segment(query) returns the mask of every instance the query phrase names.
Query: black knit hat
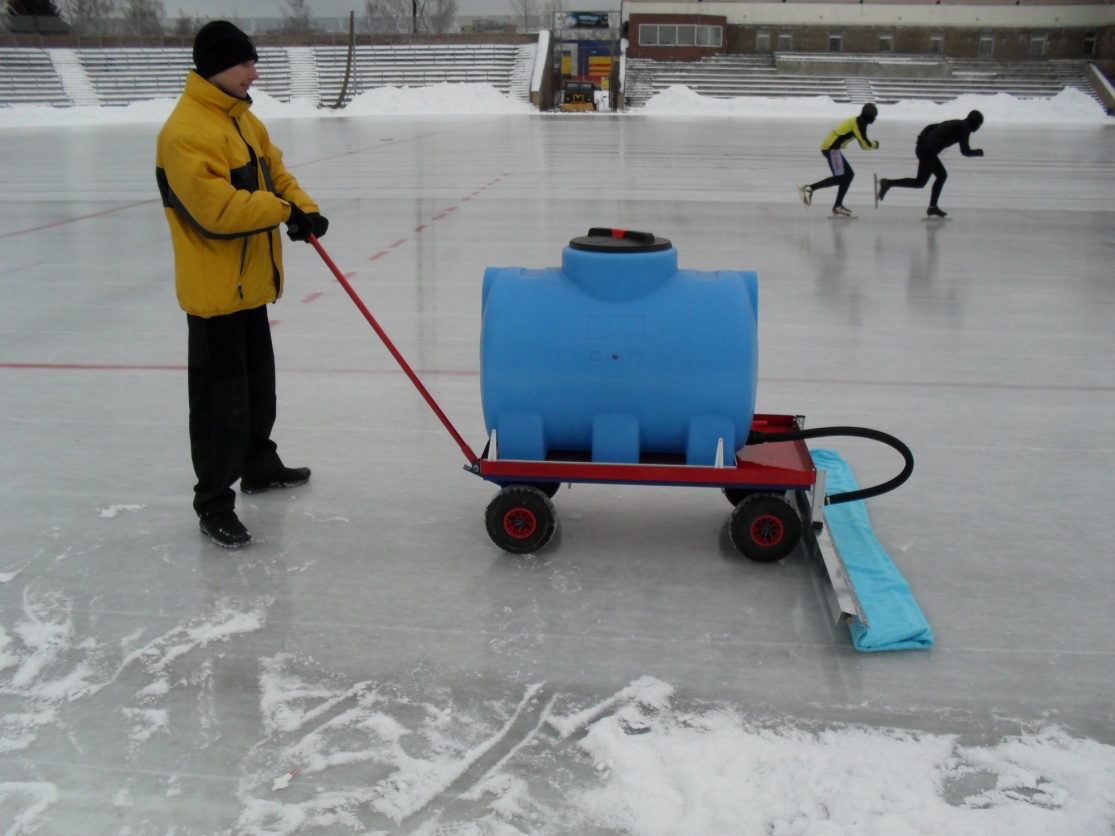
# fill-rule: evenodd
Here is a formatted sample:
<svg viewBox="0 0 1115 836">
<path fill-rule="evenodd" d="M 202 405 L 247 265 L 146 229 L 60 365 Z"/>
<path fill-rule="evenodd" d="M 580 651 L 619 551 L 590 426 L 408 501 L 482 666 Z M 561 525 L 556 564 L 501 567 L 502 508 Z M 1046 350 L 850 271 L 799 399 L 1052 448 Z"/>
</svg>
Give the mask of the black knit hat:
<svg viewBox="0 0 1115 836">
<path fill-rule="evenodd" d="M 198 73 L 203 77 L 208 79 L 230 68 L 250 60 L 258 60 L 258 55 L 253 43 L 245 33 L 228 21 L 219 20 L 206 23 L 198 32 L 195 38 L 193 49 L 193 60 Z"/>
</svg>

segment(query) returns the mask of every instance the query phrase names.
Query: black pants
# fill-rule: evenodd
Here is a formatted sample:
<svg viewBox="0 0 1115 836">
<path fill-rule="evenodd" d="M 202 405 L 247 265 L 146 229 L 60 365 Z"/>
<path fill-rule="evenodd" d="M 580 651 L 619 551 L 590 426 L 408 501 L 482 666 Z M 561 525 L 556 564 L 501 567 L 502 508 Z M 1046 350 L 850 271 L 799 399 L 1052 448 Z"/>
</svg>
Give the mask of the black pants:
<svg viewBox="0 0 1115 836">
<path fill-rule="evenodd" d="M 841 151 L 840 157 L 843 165 L 843 173 L 837 176 L 832 158 L 832 151 L 838 149 L 827 149 L 821 151 L 833 173 L 831 177 L 811 185 L 812 191 L 838 185 L 838 190 L 833 207 L 843 205 L 843 200 L 854 178 L 854 171 Z"/>
<path fill-rule="evenodd" d="M 931 176 L 935 177 L 931 192 L 930 206 L 936 206 L 947 176 L 947 171 L 939 159 L 939 154 L 917 146 L 915 152 L 919 163 L 916 177 L 888 181 L 888 188 L 900 187 L 905 188 L 923 188 Z"/>
<path fill-rule="evenodd" d="M 193 465 L 198 481 L 195 487 L 194 508 L 200 517 L 232 511 L 236 502 L 232 485 L 243 476 L 267 476 L 281 465 L 271 433 L 276 418 L 275 363 L 266 306 L 255 309 L 209 318 L 188 315 L 188 352 L 189 430 Z"/>
</svg>

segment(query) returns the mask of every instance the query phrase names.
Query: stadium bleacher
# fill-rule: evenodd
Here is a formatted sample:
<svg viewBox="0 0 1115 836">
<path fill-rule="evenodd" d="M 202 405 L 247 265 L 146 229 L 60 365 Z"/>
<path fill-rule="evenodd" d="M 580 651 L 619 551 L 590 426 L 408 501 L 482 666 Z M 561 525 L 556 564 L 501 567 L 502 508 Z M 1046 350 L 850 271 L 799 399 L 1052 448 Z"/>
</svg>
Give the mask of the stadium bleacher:
<svg viewBox="0 0 1115 836">
<path fill-rule="evenodd" d="M 791 53 L 783 63 L 779 55 L 755 56 L 714 56 L 691 62 L 659 62 L 648 59 L 628 59 L 626 70 L 626 95 L 632 108 L 645 103 L 654 94 L 676 84 L 685 86 L 702 95 L 719 98 L 750 96 L 784 97 L 799 96 L 827 96 L 838 102 L 862 103 L 867 101 L 890 103 L 907 98 L 946 102 L 968 93 L 990 94 L 1007 93 L 1022 97 L 1051 97 L 1068 87 L 1076 87 L 1101 102 L 1085 73 L 1086 61 L 1042 61 L 1011 62 L 990 60 L 951 60 L 944 57 Z M 887 64 L 887 73 L 846 75 L 830 71 L 837 62 L 843 67 L 858 62 L 867 65 Z M 781 69 L 780 62 L 793 68 Z"/>
<path fill-rule="evenodd" d="M 720 55 L 691 62 L 658 62 L 646 59 L 627 59 L 625 96 L 629 107 L 642 106 L 652 95 L 673 85 L 683 85 L 702 95 L 720 98 L 747 96 L 828 96 L 836 101 L 889 103 L 907 98 L 945 102 L 967 93 L 1009 93 L 1023 97 L 1052 97 L 1067 87 L 1078 88 L 1100 101 L 1088 78 L 1084 61 L 1027 61 L 963 60 L 924 56 L 785 53 L 770 55 Z M 364 91 L 384 87 L 409 87 L 448 83 L 485 83 L 519 100 L 530 101 L 529 81 L 537 47 L 533 44 L 416 44 L 356 47 L 353 68 L 342 97 L 348 49 L 342 46 L 259 47 L 261 77 L 256 86 L 278 100 L 312 99 L 324 107 L 346 102 Z M 86 105 L 122 105 L 140 100 L 178 96 L 192 61 L 188 47 L 59 49 L 0 47 L 0 106 L 21 103 L 61 106 Z M 876 71 L 849 74 L 847 68 L 857 62 Z"/>
<path fill-rule="evenodd" d="M 67 106 L 82 104 L 101 105 L 122 105 L 137 101 L 178 96 L 192 63 L 189 47 L 56 49 L 0 47 L 0 105 L 27 103 Z M 442 83 L 486 83 L 507 94 L 529 102 L 529 79 L 537 45 L 496 44 L 490 45 L 442 45 L 358 46 L 344 100 L 374 87 L 421 86 Z M 276 99 L 316 98 L 319 104 L 333 106 L 341 94 L 347 55 L 345 47 L 262 47 L 258 48 L 260 75 L 257 87 Z"/>
<path fill-rule="evenodd" d="M 61 80 L 46 50 L 33 48 L 0 47 L 0 105 L 21 104 L 40 104 L 58 106 L 67 106 L 73 103 L 66 93 Z"/>
</svg>

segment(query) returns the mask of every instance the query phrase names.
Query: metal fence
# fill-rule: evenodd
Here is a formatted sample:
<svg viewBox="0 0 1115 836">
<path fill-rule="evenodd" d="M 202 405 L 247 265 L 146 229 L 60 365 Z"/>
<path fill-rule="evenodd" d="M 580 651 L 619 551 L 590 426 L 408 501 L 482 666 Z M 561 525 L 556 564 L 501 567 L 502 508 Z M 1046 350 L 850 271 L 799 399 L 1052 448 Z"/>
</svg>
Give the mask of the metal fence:
<svg viewBox="0 0 1115 836">
<path fill-rule="evenodd" d="M 59 17 L 0 15 L 5 31 L 0 33 L 0 40 L 18 46 L 55 44 L 60 37 L 72 40 L 72 46 L 105 46 L 118 45 L 141 46 L 187 45 L 191 43 L 200 19 L 166 19 L 160 33 L 133 33 L 124 18 L 108 18 L 97 23 L 97 32 L 83 32 Z M 443 33 L 434 32 L 430 21 L 421 16 L 377 17 L 358 16 L 354 19 L 357 35 L 430 36 L 464 34 L 537 34 L 542 24 L 542 16 L 484 15 L 457 15 Z M 349 16 L 315 16 L 307 32 L 289 31 L 289 21 L 282 17 L 227 17 L 236 25 L 255 39 L 276 37 L 303 38 L 308 42 L 322 44 L 340 43 L 348 36 Z"/>
</svg>

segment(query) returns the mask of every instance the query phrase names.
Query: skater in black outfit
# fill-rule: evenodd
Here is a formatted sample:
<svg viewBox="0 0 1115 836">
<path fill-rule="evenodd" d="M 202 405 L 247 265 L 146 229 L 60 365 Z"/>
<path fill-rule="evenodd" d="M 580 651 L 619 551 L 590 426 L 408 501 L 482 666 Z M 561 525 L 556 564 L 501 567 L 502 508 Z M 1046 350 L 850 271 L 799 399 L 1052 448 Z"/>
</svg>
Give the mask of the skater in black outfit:
<svg viewBox="0 0 1115 836">
<path fill-rule="evenodd" d="M 854 172 L 841 150 L 855 138 L 864 150 L 878 149 L 878 142 L 872 141 L 867 137 L 867 126 L 875 121 L 878 111 L 874 104 L 869 103 L 864 105 L 859 115 L 842 122 L 834 128 L 822 143 L 821 150 L 833 175 L 814 184 L 798 187 L 805 206 L 811 205 L 813 191 L 833 186 L 838 187 L 832 215 L 849 217 L 853 214 L 843 206 L 843 200 L 854 177 Z"/>
<path fill-rule="evenodd" d="M 946 213 L 938 207 L 938 200 L 948 173 L 938 157 L 947 148 L 959 143 L 961 154 L 966 157 L 983 157 L 983 150 L 969 148 L 969 136 L 980 128 L 984 120 L 980 111 L 972 110 L 965 119 L 952 120 L 926 126 L 918 136 L 915 151 L 919 163 L 917 177 L 893 180 L 879 179 L 878 201 L 884 200 L 889 189 L 897 187 L 921 189 L 926 185 L 931 175 L 935 177 L 931 192 L 931 200 L 926 214 L 932 217 L 945 217 Z"/>
</svg>

